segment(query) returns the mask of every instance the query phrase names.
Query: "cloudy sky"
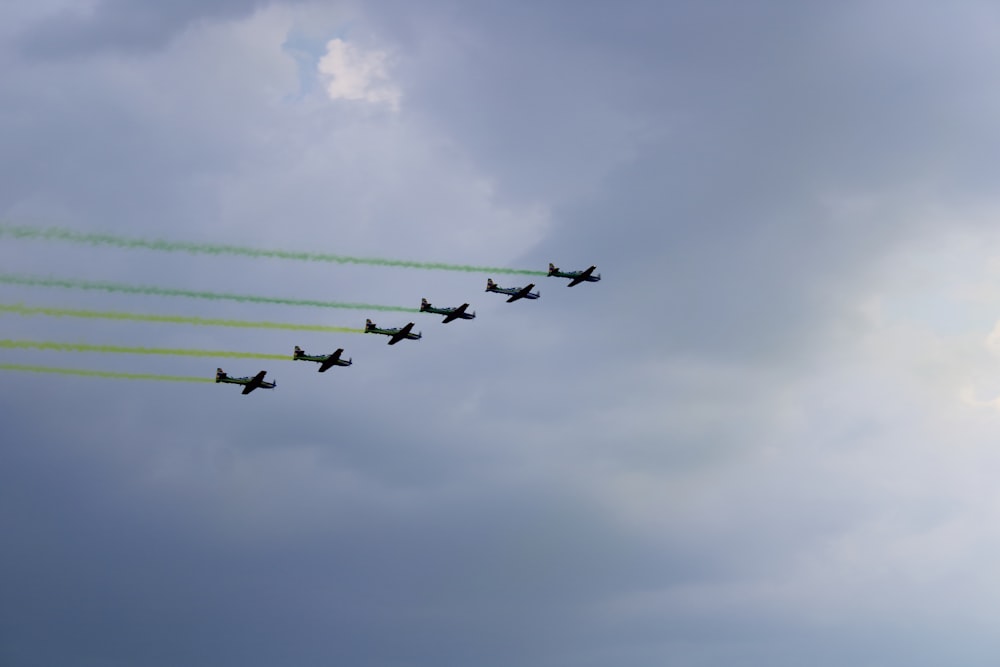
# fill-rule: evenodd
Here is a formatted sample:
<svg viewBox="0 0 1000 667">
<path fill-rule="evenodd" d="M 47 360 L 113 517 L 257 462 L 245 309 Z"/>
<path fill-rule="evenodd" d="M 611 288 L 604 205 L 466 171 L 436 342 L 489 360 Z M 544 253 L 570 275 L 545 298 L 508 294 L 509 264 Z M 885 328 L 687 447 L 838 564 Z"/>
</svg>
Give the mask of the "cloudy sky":
<svg viewBox="0 0 1000 667">
<path fill-rule="evenodd" d="M 177 667 L 346 665 L 408 667 L 994 665 L 1000 652 L 994 620 L 1000 615 L 1000 196 L 1000 8 L 986 0 L 546 2 L 231 0 L 50 0 L 0 4 L 0 224 L 143 238 L 531 270 L 597 267 L 604 280 L 570 289 L 558 278 L 492 274 L 503 285 L 536 280 L 542 298 L 510 304 L 482 290 L 489 273 L 170 253 L 0 236 L 3 275 L 398 306 L 471 304 L 476 320 L 442 325 L 426 314 L 264 304 L 0 284 L 0 304 L 361 327 L 367 316 L 388 327 L 414 320 L 424 339 L 389 347 L 377 336 L 0 314 L 4 340 L 289 353 L 295 344 L 317 354 L 343 346 L 355 365 L 321 374 L 302 362 L 0 349 L 0 364 L 211 378 L 217 365 L 238 376 L 266 368 L 280 386 L 244 397 L 235 386 L 51 375 L 0 367 L 0 664 Z"/>
</svg>

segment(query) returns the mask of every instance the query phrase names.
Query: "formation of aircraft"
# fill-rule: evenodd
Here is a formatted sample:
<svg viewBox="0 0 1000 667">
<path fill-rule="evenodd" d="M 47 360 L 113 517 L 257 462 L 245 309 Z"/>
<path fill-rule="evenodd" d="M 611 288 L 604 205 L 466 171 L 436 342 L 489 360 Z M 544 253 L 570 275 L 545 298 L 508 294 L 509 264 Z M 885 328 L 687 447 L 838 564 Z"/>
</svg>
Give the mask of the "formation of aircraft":
<svg viewBox="0 0 1000 667">
<path fill-rule="evenodd" d="M 539 299 L 540 293 L 530 291 L 534 286 L 533 282 L 523 287 L 504 288 L 497 285 L 492 280 L 488 278 L 487 283 L 486 292 L 493 292 L 507 295 L 511 298 L 506 299 L 508 303 L 516 301 L 523 298 L 532 299 Z"/>
<path fill-rule="evenodd" d="M 276 388 L 276 382 L 267 382 L 263 380 L 267 372 L 263 370 L 253 377 L 230 377 L 224 372 L 222 368 L 217 368 L 215 383 L 229 383 L 243 385 L 242 394 L 246 395 L 258 388 L 271 389 Z"/>
<path fill-rule="evenodd" d="M 343 347 L 330 354 L 318 355 L 309 355 L 298 346 L 294 346 L 293 360 L 313 361 L 320 364 L 318 372 L 324 372 L 334 366 L 351 366 L 352 359 L 342 360 Z M 219 367 L 215 379 L 216 383 L 229 383 L 243 385 L 243 394 L 248 394 L 258 388 L 272 389 L 276 387 L 276 383 L 263 380 L 267 372 L 263 371 L 252 377 L 230 377 Z M 412 333 L 413 321 L 399 328 L 380 328 L 368 318 L 363 332 L 386 335 L 390 337 L 388 344 L 393 345 L 402 340 L 420 340 L 422 333 Z M 435 307 L 425 298 L 421 298 L 420 311 L 444 316 L 443 323 L 451 322 L 457 319 L 475 319 L 475 312 L 468 312 L 468 302 L 456 307 Z M 596 265 L 580 271 L 562 271 L 550 262 L 547 276 L 569 279 L 568 288 L 584 282 L 598 282 L 601 278 L 600 274 L 594 274 Z M 503 288 L 488 277 L 486 291 L 508 295 L 507 303 L 523 299 L 539 299 L 540 293 L 530 291 L 536 286 L 532 283 L 522 287 Z"/>
<path fill-rule="evenodd" d="M 568 271 L 564 272 L 550 262 L 547 276 L 554 277 L 567 278 L 571 279 L 567 286 L 571 287 L 583 282 L 596 282 L 601 279 L 600 274 L 592 275 L 597 266 L 591 266 L 587 269 L 582 271 Z"/>
<path fill-rule="evenodd" d="M 293 360 L 303 360 L 321 363 L 318 372 L 324 372 L 334 366 L 349 366 L 353 363 L 351 359 L 344 360 L 340 357 L 344 351 L 343 348 L 339 348 L 331 354 L 327 355 L 307 355 L 297 344 L 294 348 Z"/>
<path fill-rule="evenodd" d="M 464 302 L 461 306 L 455 307 L 448 307 L 436 308 L 424 298 L 422 297 L 420 311 L 436 314 L 444 315 L 443 323 L 448 323 L 456 319 L 465 319 L 470 320 L 475 318 L 475 312 L 470 313 L 466 312 L 469 304 Z"/>
<path fill-rule="evenodd" d="M 391 328 L 385 329 L 377 327 L 370 319 L 366 319 L 365 333 L 373 333 L 386 335 L 390 337 L 388 344 L 393 345 L 404 339 L 415 340 L 419 340 L 422 336 L 421 332 L 414 334 L 411 331 L 415 323 L 411 322 L 401 328 Z"/>
</svg>

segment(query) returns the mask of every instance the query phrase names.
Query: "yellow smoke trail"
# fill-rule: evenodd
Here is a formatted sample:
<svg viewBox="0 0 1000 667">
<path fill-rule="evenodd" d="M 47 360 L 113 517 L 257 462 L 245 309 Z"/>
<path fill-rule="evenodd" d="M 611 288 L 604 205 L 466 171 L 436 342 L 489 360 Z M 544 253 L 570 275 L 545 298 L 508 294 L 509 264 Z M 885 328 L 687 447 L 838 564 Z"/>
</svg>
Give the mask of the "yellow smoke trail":
<svg viewBox="0 0 1000 667">
<path fill-rule="evenodd" d="M 214 377 L 178 376 L 152 374 L 130 373 L 53 367 L 29 365 L 0 363 L 0 370 L 69 375 L 115 379 L 144 380 L 178 382 L 214 383 Z"/>
<path fill-rule="evenodd" d="M 156 348 L 57 342 L 22 340 L 0 339 L 0 349 L 31 349 L 57 351 L 90 352 L 124 354 L 203 357 L 220 358 L 243 358 L 267 360 L 292 360 L 292 354 L 285 355 L 249 352 L 177 348 Z"/>
</svg>

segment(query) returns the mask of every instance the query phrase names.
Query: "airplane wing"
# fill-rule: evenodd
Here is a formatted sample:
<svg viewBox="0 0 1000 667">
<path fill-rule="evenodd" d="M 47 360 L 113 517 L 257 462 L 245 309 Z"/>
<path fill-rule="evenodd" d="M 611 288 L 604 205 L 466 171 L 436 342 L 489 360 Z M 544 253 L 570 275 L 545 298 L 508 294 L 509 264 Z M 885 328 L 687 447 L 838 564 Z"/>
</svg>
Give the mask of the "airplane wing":
<svg viewBox="0 0 1000 667">
<path fill-rule="evenodd" d="M 567 286 L 571 287 L 585 281 L 589 279 L 596 268 L 596 266 L 592 266 L 587 269 L 583 271 L 570 282 Z"/>
<path fill-rule="evenodd" d="M 508 303 L 513 302 L 522 298 L 526 297 L 534 286 L 534 284 L 529 284 L 511 296 L 507 301 Z"/>
<path fill-rule="evenodd" d="M 327 357 L 321 364 L 318 372 L 324 372 L 334 365 L 336 365 L 343 351 L 343 348 L 339 348 L 332 354 Z"/>
<path fill-rule="evenodd" d="M 406 338 L 407 334 L 409 334 L 415 324 L 412 322 L 406 325 L 393 335 L 388 344 L 393 345 L 402 340 Z"/>
<path fill-rule="evenodd" d="M 388 344 L 393 345 L 401 340 L 405 339 L 412 329 L 415 323 L 411 322 L 402 328 L 392 336 Z"/>
<path fill-rule="evenodd" d="M 260 387 L 263 381 L 267 371 L 260 371 L 257 375 L 252 378 L 249 383 L 245 386 L 242 392 L 245 395 Z"/>
<path fill-rule="evenodd" d="M 465 303 L 460 306 L 456 308 L 444 318 L 443 323 L 447 323 L 452 321 L 460 317 L 464 314 L 469 304 Z"/>
</svg>

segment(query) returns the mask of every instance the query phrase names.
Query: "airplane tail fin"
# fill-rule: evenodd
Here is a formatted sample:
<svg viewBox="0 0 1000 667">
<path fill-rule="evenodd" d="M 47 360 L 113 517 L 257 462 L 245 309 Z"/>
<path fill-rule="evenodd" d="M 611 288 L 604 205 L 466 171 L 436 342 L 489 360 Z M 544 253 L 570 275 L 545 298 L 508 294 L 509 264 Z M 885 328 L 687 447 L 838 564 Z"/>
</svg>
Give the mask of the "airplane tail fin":
<svg viewBox="0 0 1000 667">
<path fill-rule="evenodd" d="M 300 347 L 296 345 L 294 348 L 293 358 L 297 358 L 303 355 L 303 351 Z"/>
<path fill-rule="evenodd" d="M 366 332 L 372 330 L 374 327 L 375 329 L 375 325 L 370 319 L 366 319 L 366 326 L 365 328 Z"/>
<path fill-rule="evenodd" d="M 426 299 L 427 298 L 422 298 L 421 301 L 421 310 L 425 310 L 427 308 L 431 305 Z"/>
<path fill-rule="evenodd" d="M 548 274 L 550 276 L 559 271 L 558 267 L 556 267 L 553 263 L 549 263 L 549 267 Z"/>
<path fill-rule="evenodd" d="M 215 382 L 217 383 L 226 378 L 227 376 L 225 372 L 221 368 L 217 368 L 216 377 Z"/>
<path fill-rule="evenodd" d="M 487 291 L 496 287 L 496 285 L 492 280 L 491 278 L 488 278 L 487 283 Z"/>
</svg>

